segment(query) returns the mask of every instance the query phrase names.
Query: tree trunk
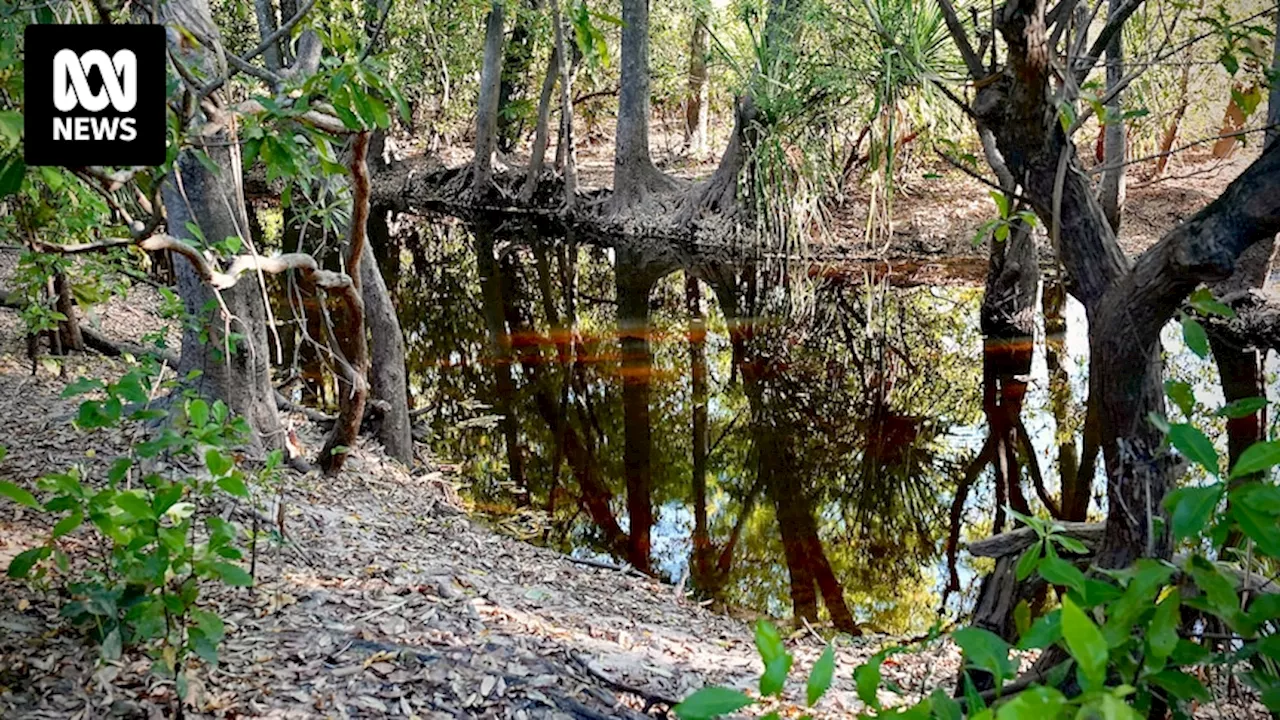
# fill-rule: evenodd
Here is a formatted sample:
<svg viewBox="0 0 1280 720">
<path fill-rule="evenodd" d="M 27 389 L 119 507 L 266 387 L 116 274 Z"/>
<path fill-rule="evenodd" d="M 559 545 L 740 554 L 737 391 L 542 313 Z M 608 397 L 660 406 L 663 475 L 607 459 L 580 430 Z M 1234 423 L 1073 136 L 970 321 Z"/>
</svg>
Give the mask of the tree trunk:
<svg viewBox="0 0 1280 720">
<path fill-rule="evenodd" d="M 370 338 L 369 351 L 371 361 L 369 375 L 371 397 L 384 403 L 377 435 L 388 455 L 411 467 L 413 463 L 413 440 L 408 405 L 408 387 L 403 334 L 393 304 L 371 244 L 366 244 L 359 270 L 365 309 L 365 323 Z"/>
<path fill-rule="evenodd" d="M 276 12 L 272 0 L 254 0 L 254 8 L 256 16 L 260 40 L 264 41 L 277 30 Z M 274 42 L 267 47 L 262 56 L 267 69 L 274 73 L 278 73 L 283 68 L 280 47 Z"/>
<path fill-rule="evenodd" d="M 84 341 L 76 311 L 76 306 L 66 274 L 58 271 L 53 278 L 54 291 L 56 300 L 56 310 L 67 319 L 58 322 L 58 332 L 63 353 L 74 351 L 84 351 Z"/>
<path fill-rule="evenodd" d="M 560 128 L 557 150 L 558 166 L 562 169 L 564 188 L 565 211 L 572 211 L 575 204 L 577 187 L 576 160 L 573 136 L 573 110 L 572 89 L 574 74 L 578 60 L 576 51 L 573 62 L 569 62 L 565 40 L 563 22 L 559 7 L 559 0 L 550 0 L 556 57 L 565 60 L 559 63 L 560 76 L 561 114 Z"/>
<path fill-rule="evenodd" d="M 255 277 L 218 292 L 205 282 L 188 257 L 173 261 L 177 285 L 187 316 L 197 322 L 184 324 L 178 378 L 190 378 L 188 387 L 208 402 L 222 401 L 235 414 L 245 419 L 251 431 L 246 443 L 254 454 L 285 447 L 285 436 L 276 408 L 266 327 L 265 290 Z M 170 235 L 198 247 L 200 243 L 189 228 L 198 228 L 203 238 L 218 239 L 234 236 L 244 239 L 249 232 L 238 155 L 231 154 L 231 139 L 224 129 L 215 133 L 193 135 L 174 161 L 173 172 L 163 184 L 161 194 Z M 170 46 L 170 52 L 188 66 L 213 76 L 222 52 L 218 30 L 203 0 L 173 0 L 161 6 L 164 22 L 191 29 L 196 35 L 209 39 L 209 44 L 190 45 L 181 41 Z"/>
<path fill-rule="evenodd" d="M 536 10 L 537 0 L 526 0 L 527 8 L 525 12 L 515 9 L 512 29 L 504 47 L 500 83 L 497 120 L 497 147 L 504 153 L 513 152 L 524 130 L 524 118 L 510 111 L 513 104 L 523 100 L 525 93 L 525 80 L 533 60 L 534 40 L 528 24 L 529 10 Z"/>
<path fill-rule="evenodd" d="M 655 167 L 651 158 L 649 143 L 650 99 L 649 52 L 649 0 L 622 0 L 622 23 L 621 76 L 617 122 L 612 204 L 615 212 L 621 212 L 643 200 L 649 193 L 669 189 L 673 183 Z"/>
<path fill-rule="evenodd" d="M 535 137 L 525 182 L 521 194 L 521 199 L 526 202 L 532 199 L 544 167 L 549 134 L 549 123 L 552 97 L 559 71 L 559 54 L 553 49 L 550 56 L 539 99 Z"/>
<path fill-rule="evenodd" d="M 689 56 L 689 86 L 686 107 L 685 139 L 688 152 L 698 158 L 706 152 L 709 108 L 709 87 L 707 61 L 709 32 L 707 25 L 707 16 L 705 10 L 698 6 L 694 10 Z"/>
<path fill-rule="evenodd" d="M 222 400 L 232 412 L 246 419 L 251 429 L 250 447 L 256 452 L 283 448 L 285 438 L 276 408 L 272 383 L 263 288 L 254 277 L 216 293 L 185 258 L 175 260 L 176 285 L 188 316 L 199 319 L 199 325 L 185 324 L 177 377 L 194 377 L 188 386 L 209 402 Z M 229 151 L 225 133 L 193 139 L 194 147 L 181 151 L 175 163 L 174 178 L 164 184 L 162 195 L 171 235 L 198 246 L 199 240 L 186 228 L 198 226 L 204 238 L 242 237 L 248 226 L 241 190 L 233 184 L 239 177 L 239 167 Z M 203 153 L 219 170 L 213 173 L 197 158 Z M 240 336 L 233 347 L 228 333 Z M 207 339 L 200 336 L 207 329 Z"/>
<path fill-rule="evenodd" d="M 334 427 L 321 452 L 319 464 L 329 476 L 340 472 L 351 449 L 355 447 L 368 398 L 368 346 L 366 334 L 361 263 L 366 254 L 370 185 L 367 163 L 369 136 L 367 131 L 354 136 L 351 153 L 350 170 L 353 202 L 346 250 L 345 267 L 355 291 L 350 301 L 343 303 L 343 320 L 329 326 L 333 349 L 342 367 L 337 378 L 339 412 Z"/>
<path fill-rule="evenodd" d="M 648 273 L 639 272 L 639 261 L 634 250 L 618 247 L 615 276 L 618 307 L 617 313 L 622 356 L 621 367 L 624 421 L 624 469 L 630 525 L 630 563 L 639 569 L 648 572 L 650 549 L 650 532 L 653 524 L 652 495 L 650 392 L 652 360 L 649 342 L 649 296 L 653 283 Z"/>
<path fill-rule="evenodd" d="M 499 101 L 502 70 L 504 35 L 504 4 L 502 0 L 494 0 L 487 18 L 483 63 L 477 107 L 471 190 L 474 197 L 483 198 L 489 194 L 493 171 L 493 156 L 496 148 Z"/>
<path fill-rule="evenodd" d="M 1114 233 L 1119 230 L 1125 195 L 1125 176 L 1126 140 L 1125 125 L 1121 116 L 1122 110 L 1121 92 L 1116 92 L 1106 107 L 1107 121 L 1104 127 L 1104 146 L 1103 161 L 1106 169 L 1102 174 L 1099 191 L 1102 209 Z M 1109 94 L 1122 80 L 1124 73 L 1122 31 L 1117 33 L 1106 49 L 1106 87 Z M 1126 0 L 1109 0 L 1109 17 L 1113 17 Z"/>
</svg>

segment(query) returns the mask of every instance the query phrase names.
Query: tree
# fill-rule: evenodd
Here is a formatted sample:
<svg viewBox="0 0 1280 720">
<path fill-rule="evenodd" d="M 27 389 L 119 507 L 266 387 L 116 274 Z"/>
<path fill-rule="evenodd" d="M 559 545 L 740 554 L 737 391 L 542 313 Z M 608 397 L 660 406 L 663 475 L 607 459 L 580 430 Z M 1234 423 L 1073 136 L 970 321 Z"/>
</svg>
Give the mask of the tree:
<svg viewBox="0 0 1280 720">
<path fill-rule="evenodd" d="M 641 203 L 648 194 L 672 189 L 674 182 L 655 167 L 651 158 L 649 142 L 650 98 L 649 55 L 649 0 L 622 0 L 622 27 L 621 78 L 615 146 L 613 208 L 616 213 Z"/>
<path fill-rule="evenodd" d="M 1213 202 L 1133 261 L 1125 257 L 1077 159 L 1075 146 L 1059 119 L 1058 103 L 1075 101 L 1074 91 L 1143 0 L 1130 0 L 1113 12 L 1084 55 L 1070 57 L 1069 80 L 1059 92 L 1051 82 L 1051 61 L 1071 15 L 1066 5 L 1049 15 L 1044 0 L 1011 0 L 997 16 L 997 27 L 1007 46 L 1006 63 L 992 76 L 979 60 L 950 1 L 939 0 L 954 40 L 972 79 L 983 83 L 969 109 L 977 121 L 992 132 L 1014 178 L 1021 178 L 1022 192 L 1049 231 L 1068 275 L 1068 290 L 1085 305 L 1090 321 L 1090 402 L 1086 435 L 1100 450 L 1106 467 L 1111 508 L 1158 508 L 1178 472 L 1160 431 L 1147 419 L 1151 413 L 1164 414 L 1162 375 L 1158 346 L 1160 328 L 1180 311 L 1183 301 L 1199 284 L 1228 277 L 1242 251 L 1280 228 L 1280 153 L 1269 149 Z M 1101 567 L 1121 568 L 1140 556 L 1167 557 L 1172 549 L 1166 531 L 1155 530 L 1145 513 L 1112 512 L 1108 515 L 1106 539 L 1096 561 Z"/>
<path fill-rule="evenodd" d="M 707 62 L 709 33 L 707 9 L 699 1 L 694 6 L 689 52 L 688 93 L 686 103 L 685 140 L 687 150 L 696 157 L 702 155 L 706 150 L 709 110 L 709 87 Z"/>
<path fill-rule="evenodd" d="M 504 33 L 504 0 L 494 0 L 487 17 L 484 50 L 484 59 L 477 102 L 474 151 L 470 188 L 473 197 L 482 198 L 489 194 L 493 171 L 493 158 L 497 145 L 497 131 L 503 59 Z"/>
</svg>

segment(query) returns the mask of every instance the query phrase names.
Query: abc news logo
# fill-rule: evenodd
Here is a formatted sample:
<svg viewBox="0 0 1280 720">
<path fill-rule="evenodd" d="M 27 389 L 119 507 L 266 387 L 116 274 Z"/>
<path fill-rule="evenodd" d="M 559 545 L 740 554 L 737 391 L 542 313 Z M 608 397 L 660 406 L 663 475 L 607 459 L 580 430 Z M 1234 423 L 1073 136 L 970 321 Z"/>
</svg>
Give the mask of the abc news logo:
<svg viewBox="0 0 1280 720">
<path fill-rule="evenodd" d="M 25 31 L 26 161 L 28 165 L 161 165 L 165 157 L 165 32 L 162 25 L 30 25 Z"/>
</svg>

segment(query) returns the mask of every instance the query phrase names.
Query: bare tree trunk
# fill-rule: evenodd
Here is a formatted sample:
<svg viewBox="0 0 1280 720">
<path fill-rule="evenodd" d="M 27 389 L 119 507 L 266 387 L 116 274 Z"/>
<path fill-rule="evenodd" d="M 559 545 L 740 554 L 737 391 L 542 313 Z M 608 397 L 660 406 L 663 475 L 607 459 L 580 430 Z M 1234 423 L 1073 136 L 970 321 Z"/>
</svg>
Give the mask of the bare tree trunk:
<svg viewBox="0 0 1280 720">
<path fill-rule="evenodd" d="M 653 524 L 652 495 L 650 396 L 652 359 L 649 342 L 649 296 L 653 283 L 646 273 L 640 272 L 635 250 L 618 248 L 615 274 L 619 332 L 621 338 L 624 427 L 624 469 L 630 525 L 630 563 L 646 573 L 649 569 L 650 533 Z"/>
<path fill-rule="evenodd" d="M 649 193 L 669 189 L 673 183 L 655 167 L 651 158 L 649 143 L 650 101 L 649 51 L 649 0 L 622 0 L 622 22 L 621 79 L 615 149 L 613 208 L 614 212 L 621 212 L 643 200 Z"/>
<path fill-rule="evenodd" d="M 59 321 L 58 329 L 63 353 L 74 351 L 83 351 L 85 346 L 76 311 L 76 306 L 66 274 L 58 271 L 53 278 L 54 290 L 56 298 L 56 310 L 64 316 L 65 320 Z"/>
<path fill-rule="evenodd" d="M 260 40 L 264 41 L 277 30 L 276 10 L 271 0 L 254 0 L 254 8 L 256 16 Z M 267 69 L 272 72 L 277 73 L 283 68 L 280 47 L 274 42 L 267 47 L 262 56 Z"/>
<path fill-rule="evenodd" d="M 685 137 L 687 150 L 697 158 L 706 152 L 709 108 L 709 88 L 707 62 L 709 32 L 707 26 L 706 12 L 699 6 L 694 11 L 689 56 L 689 85 L 686 112 Z"/>
<path fill-rule="evenodd" d="M 494 0 L 487 19 L 483 64 L 477 109 L 471 191 L 474 197 L 481 198 L 488 195 L 493 173 L 493 157 L 496 147 L 499 100 L 502 70 L 504 35 L 504 3 L 500 0 Z"/>
<path fill-rule="evenodd" d="M 1171 117 L 1161 141 L 1155 172 L 1156 177 L 1162 176 L 1166 169 L 1172 153 L 1172 149 L 1180 130 L 1181 123 L 1189 106 L 1189 85 L 1191 61 L 1191 54 L 1189 50 L 1184 56 L 1181 66 L 1178 89 L 1178 103 Z"/>
<path fill-rule="evenodd" d="M 1104 129 L 1104 153 L 1103 162 L 1107 169 L 1103 172 L 1100 183 L 1100 199 L 1103 211 L 1113 231 L 1118 231 L 1125 197 L 1125 165 L 1126 150 L 1125 125 L 1121 116 L 1122 108 L 1121 92 L 1116 92 L 1106 107 L 1108 117 Z M 1122 31 L 1117 33 L 1106 49 L 1106 87 L 1109 94 L 1122 80 L 1124 73 Z M 1109 17 L 1113 16 L 1124 5 L 1124 0 L 1109 0 Z"/>
<path fill-rule="evenodd" d="M 539 99 L 535 137 L 524 186 L 521 193 L 521 199 L 527 202 L 532 199 L 544 166 L 549 134 L 549 124 L 552 96 L 560 70 L 559 55 L 554 48 L 550 56 Z"/>
<path fill-rule="evenodd" d="M 558 164 L 563 174 L 565 210 L 572 211 L 576 200 L 577 178 L 573 134 L 573 111 L 572 88 L 577 61 L 576 52 L 572 62 L 569 61 L 564 36 L 563 22 L 559 7 L 559 0 L 550 0 L 556 56 L 563 60 L 559 64 L 560 75 L 561 117 L 559 137 L 557 150 Z"/>
<path fill-rule="evenodd" d="M 267 342 L 265 290 L 255 277 L 218 292 L 208 284 L 186 256 L 173 262 L 178 287 L 187 315 L 198 322 L 185 324 L 177 377 L 190 378 L 189 387 L 209 402 L 222 400 L 233 413 L 244 418 L 250 427 L 249 447 L 256 453 L 285 447 L 285 435 L 277 413 L 271 377 L 271 352 Z M 161 189 L 170 235 L 198 247 L 200 243 L 189 228 L 198 228 L 203 238 L 220 239 L 233 236 L 251 241 L 238 159 L 231 154 L 228 133 L 222 131 L 208 135 L 196 134 L 176 158 L 172 173 Z M 169 50 L 189 67 L 199 68 L 208 76 L 214 76 L 221 53 L 219 33 L 203 0 L 173 0 L 162 6 L 165 21 L 190 30 L 197 36 L 211 39 L 210 45 L 174 44 Z"/>
<path fill-rule="evenodd" d="M 359 268 L 365 311 L 365 324 L 369 332 L 370 368 L 369 375 L 371 396 L 383 404 L 377 435 L 388 455 L 409 466 L 413 465 L 413 438 L 408 406 L 408 390 L 403 333 L 371 244 L 366 244 L 364 255 Z"/>
</svg>

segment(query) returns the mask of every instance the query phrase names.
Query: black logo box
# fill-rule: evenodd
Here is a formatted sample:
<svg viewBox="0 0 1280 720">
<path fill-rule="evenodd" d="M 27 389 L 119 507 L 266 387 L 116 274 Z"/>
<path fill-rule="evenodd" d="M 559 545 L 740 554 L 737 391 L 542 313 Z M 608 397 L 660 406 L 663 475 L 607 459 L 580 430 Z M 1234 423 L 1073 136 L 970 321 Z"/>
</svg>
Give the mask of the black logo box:
<svg viewBox="0 0 1280 720">
<path fill-rule="evenodd" d="M 26 26 L 24 39 L 25 51 L 25 160 L 28 165 L 78 166 L 101 165 L 145 166 L 162 164 L 165 158 L 166 132 L 166 33 L 163 25 L 78 25 L 45 24 Z M 79 106 L 68 112 L 59 111 L 54 102 L 54 56 L 66 48 L 80 55 L 91 50 L 102 50 L 109 58 L 122 49 L 132 50 L 137 60 L 137 101 L 131 112 L 119 113 L 110 103 L 99 112 L 89 112 Z M 136 137 L 131 140 L 94 140 L 54 139 L 55 120 L 79 117 L 98 118 L 99 122 L 132 117 Z M 90 91 L 99 92 L 104 82 L 97 69 L 87 72 Z"/>
</svg>

